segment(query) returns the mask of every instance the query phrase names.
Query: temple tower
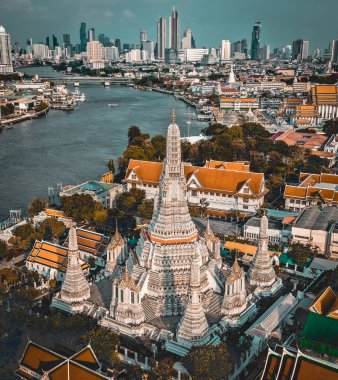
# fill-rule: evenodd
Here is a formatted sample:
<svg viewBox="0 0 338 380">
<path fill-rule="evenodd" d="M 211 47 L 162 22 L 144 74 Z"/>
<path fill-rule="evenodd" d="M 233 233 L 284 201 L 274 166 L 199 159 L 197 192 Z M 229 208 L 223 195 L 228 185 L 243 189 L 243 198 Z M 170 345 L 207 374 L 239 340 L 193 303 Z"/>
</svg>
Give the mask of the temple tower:
<svg viewBox="0 0 338 380">
<path fill-rule="evenodd" d="M 127 266 L 126 267 L 125 272 L 120 281 L 116 279 L 113 284 L 113 292 L 110 310 L 110 315 L 116 320 L 125 324 L 132 325 L 138 325 L 145 321 L 145 314 L 142 306 L 140 293 L 140 289 L 135 283 L 131 275 L 129 274 Z"/>
<path fill-rule="evenodd" d="M 257 286 L 261 288 L 269 288 L 275 283 L 276 279 L 275 272 L 272 264 L 272 260 L 268 252 L 268 217 L 264 214 L 261 219 L 260 226 L 259 242 L 256 254 L 253 261 L 251 268 L 249 270 L 249 283 L 252 285 Z"/>
<path fill-rule="evenodd" d="M 189 300 L 186 309 L 177 329 L 177 341 L 182 344 L 187 345 L 192 345 L 205 344 L 205 341 L 208 337 L 209 327 L 201 301 L 200 268 L 201 263 L 197 253 L 192 261 L 191 266 Z"/>
<path fill-rule="evenodd" d="M 122 262 L 125 259 L 126 255 L 126 251 L 127 249 L 126 244 L 118 230 L 118 227 L 116 222 L 116 231 L 107 248 L 107 260 L 106 264 L 105 273 L 109 275 L 113 273 L 115 268 L 117 264 Z"/>
<path fill-rule="evenodd" d="M 80 303 L 90 297 L 90 287 L 85 277 L 82 269 L 79 257 L 79 253 L 77 241 L 76 229 L 72 226 L 69 233 L 68 260 L 66 272 L 65 279 L 62 285 L 60 295 L 61 300 L 70 303 Z"/>
<path fill-rule="evenodd" d="M 204 238 L 206 242 L 207 247 L 209 251 L 213 256 L 216 262 L 219 269 L 222 267 L 222 258 L 220 252 L 220 239 L 216 236 L 215 235 L 210 226 L 209 219 L 208 220 L 207 227 L 204 233 Z"/>
<path fill-rule="evenodd" d="M 230 273 L 227 277 L 225 283 L 225 287 L 221 313 L 223 315 L 228 319 L 228 318 L 232 319 L 238 317 L 246 309 L 247 305 L 247 296 L 245 280 L 245 273 L 240 267 L 237 261 L 237 256 L 231 269 Z"/>
</svg>

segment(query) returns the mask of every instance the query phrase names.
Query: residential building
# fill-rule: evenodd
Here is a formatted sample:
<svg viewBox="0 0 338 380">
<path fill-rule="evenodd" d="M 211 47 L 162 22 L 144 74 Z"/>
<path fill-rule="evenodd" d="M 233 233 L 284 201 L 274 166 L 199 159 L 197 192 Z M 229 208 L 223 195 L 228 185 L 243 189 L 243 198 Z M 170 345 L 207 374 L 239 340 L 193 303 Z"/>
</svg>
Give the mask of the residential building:
<svg viewBox="0 0 338 380">
<path fill-rule="evenodd" d="M 338 227 L 337 223 L 338 219 L 338 207 L 334 206 L 325 206 L 322 210 L 315 208 L 305 208 L 296 220 L 292 228 L 292 242 L 296 242 L 304 244 L 309 244 L 313 247 L 318 249 L 319 253 L 327 257 L 337 259 L 338 257 Z"/>
<path fill-rule="evenodd" d="M 286 185 L 284 193 L 285 205 L 285 209 L 295 211 L 302 211 L 305 207 L 320 205 L 338 205 L 338 175 L 328 174 L 324 173 L 320 174 L 316 174 L 300 173 L 300 184 L 297 186 Z"/>
<path fill-rule="evenodd" d="M 0 25 L 0 74 L 14 73 L 13 72 L 12 58 L 11 49 L 11 45 L 10 36 L 2 25 Z"/>
<path fill-rule="evenodd" d="M 234 209 L 244 213 L 255 213 L 257 209 L 261 206 L 264 200 L 264 196 L 268 191 L 265 186 L 264 173 L 255 173 L 244 170 L 231 170 L 219 168 L 200 167 L 184 164 L 184 174 L 187 186 L 188 203 L 198 206 L 203 202 L 207 202 L 209 210 L 221 212 L 224 216 L 226 212 Z M 130 160 L 126 174 L 125 180 L 128 190 L 132 188 L 139 188 L 146 191 L 146 197 L 150 199 L 154 198 L 158 190 L 162 168 L 162 163 L 136 160 Z M 226 168 L 228 163 L 224 163 Z"/>
<path fill-rule="evenodd" d="M 142 45 L 142 51 L 145 51 L 147 56 L 146 59 L 146 61 L 150 61 L 150 62 L 154 60 L 155 59 L 154 52 L 154 42 L 150 41 L 144 41 Z"/>
<path fill-rule="evenodd" d="M 259 60 L 260 58 L 260 47 L 261 27 L 261 22 L 256 22 L 253 28 L 252 34 L 251 53 L 251 59 L 254 60 Z"/>
<path fill-rule="evenodd" d="M 165 58 L 166 40 L 167 37 L 166 34 L 166 20 L 163 16 L 158 20 L 157 25 L 157 59 L 162 60 L 166 59 Z"/>
<path fill-rule="evenodd" d="M 94 28 L 90 28 L 88 31 L 88 38 L 87 42 L 91 42 L 95 41 L 95 32 Z M 87 47 L 88 49 L 88 44 Z"/>
<path fill-rule="evenodd" d="M 192 32 L 190 28 L 186 28 L 186 30 L 184 32 L 181 44 L 181 48 L 184 49 L 191 49 L 192 47 Z"/>
<path fill-rule="evenodd" d="M 264 61 L 268 61 L 270 58 L 270 45 L 264 45 L 262 51 L 262 60 Z"/>
<path fill-rule="evenodd" d="M 288 241 L 288 235 L 292 232 L 284 228 L 283 223 L 279 221 L 269 220 L 268 238 L 269 244 L 280 244 L 284 243 Z M 243 237 L 250 241 L 257 241 L 259 237 L 260 225 L 260 218 L 252 217 L 247 221 L 243 227 Z"/>
<path fill-rule="evenodd" d="M 229 61 L 231 58 L 231 44 L 229 40 L 222 40 L 221 47 L 221 58 L 220 56 L 221 61 Z"/>
<path fill-rule="evenodd" d="M 147 41 L 148 41 L 148 32 L 143 30 L 141 30 L 140 33 L 140 45 L 142 48 L 143 43 Z"/>
<path fill-rule="evenodd" d="M 87 41 L 87 57 L 89 62 L 100 61 L 104 59 L 104 48 L 102 44 L 98 41 L 91 40 L 93 41 Z"/>
<path fill-rule="evenodd" d="M 209 53 L 209 49 L 193 49 L 188 48 L 183 51 L 184 57 L 184 61 L 189 62 L 198 62 L 202 60 L 203 56 L 208 54 Z"/>
<path fill-rule="evenodd" d="M 50 58 L 50 52 L 49 47 L 43 44 L 33 44 L 33 53 L 35 58 L 46 59 Z"/>
<path fill-rule="evenodd" d="M 106 60 L 115 62 L 118 61 L 119 57 L 119 52 L 117 47 L 116 46 L 113 46 L 109 47 L 104 47 L 104 59 Z"/>
</svg>

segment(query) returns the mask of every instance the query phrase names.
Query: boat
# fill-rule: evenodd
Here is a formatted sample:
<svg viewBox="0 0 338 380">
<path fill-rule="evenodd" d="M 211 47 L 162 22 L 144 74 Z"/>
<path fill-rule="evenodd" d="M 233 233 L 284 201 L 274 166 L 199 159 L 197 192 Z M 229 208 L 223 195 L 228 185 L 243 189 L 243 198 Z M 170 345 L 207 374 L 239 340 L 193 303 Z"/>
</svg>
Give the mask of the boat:
<svg viewBox="0 0 338 380">
<path fill-rule="evenodd" d="M 75 87 L 79 87 L 80 86 L 79 82 L 74 82 L 73 85 Z"/>
<path fill-rule="evenodd" d="M 110 103 L 112 104 L 108 104 L 108 107 L 118 107 L 119 105 L 115 103 Z"/>
<path fill-rule="evenodd" d="M 76 90 L 77 91 L 72 92 L 73 99 L 78 102 L 84 102 L 86 99 L 85 95 L 83 92 L 81 95 L 80 91 Z"/>
<path fill-rule="evenodd" d="M 105 81 L 104 84 L 105 87 L 109 87 L 110 86 L 110 82 L 109 81 Z"/>
</svg>

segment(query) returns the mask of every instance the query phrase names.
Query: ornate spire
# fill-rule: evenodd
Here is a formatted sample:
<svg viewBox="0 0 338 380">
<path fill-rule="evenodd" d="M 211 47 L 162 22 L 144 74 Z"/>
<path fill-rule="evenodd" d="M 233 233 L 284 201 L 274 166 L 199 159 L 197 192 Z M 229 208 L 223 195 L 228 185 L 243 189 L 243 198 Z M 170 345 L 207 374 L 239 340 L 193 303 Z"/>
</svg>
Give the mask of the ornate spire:
<svg viewBox="0 0 338 380">
<path fill-rule="evenodd" d="M 172 114 L 171 121 L 172 119 L 172 124 L 176 124 L 176 118 L 175 111 L 173 108 Z"/>
<path fill-rule="evenodd" d="M 76 231 L 75 227 L 71 227 L 69 234 L 68 251 L 68 260 L 66 274 L 65 279 L 62 285 L 61 290 L 61 299 L 67 302 L 71 303 L 75 303 L 80 302 L 89 298 L 90 296 L 90 288 L 88 283 L 85 277 L 80 263 Z"/>
<path fill-rule="evenodd" d="M 206 338 L 209 331 L 209 327 L 202 304 L 200 297 L 200 262 L 198 252 L 193 259 L 191 264 L 190 281 L 190 291 L 189 300 L 184 314 L 178 326 L 177 335 L 178 341 L 184 342 L 188 341 L 193 344 Z"/>
<path fill-rule="evenodd" d="M 160 181 L 158 198 L 150 226 L 151 241 L 159 243 L 172 244 L 190 242 L 196 240 L 198 236 L 197 230 L 190 216 L 187 201 L 187 192 L 186 181 L 184 175 L 184 168 L 181 161 L 181 144 L 179 127 L 175 123 L 175 115 L 173 114 L 171 123 L 168 128 L 166 150 L 166 156 Z"/>
<path fill-rule="evenodd" d="M 237 254 L 236 254 L 233 266 L 232 266 L 230 274 L 228 277 L 227 282 L 230 284 L 234 283 L 235 281 L 239 279 L 243 276 L 244 272 L 240 267 L 237 260 Z"/>
<path fill-rule="evenodd" d="M 275 276 L 275 272 L 272 265 L 272 260 L 268 252 L 268 219 L 264 212 L 260 222 L 260 229 L 258 246 L 256 254 L 253 261 L 252 266 L 249 271 L 249 280 L 251 285 L 255 285 L 263 288 L 271 286 L 276 280 Z"/>
</svg>

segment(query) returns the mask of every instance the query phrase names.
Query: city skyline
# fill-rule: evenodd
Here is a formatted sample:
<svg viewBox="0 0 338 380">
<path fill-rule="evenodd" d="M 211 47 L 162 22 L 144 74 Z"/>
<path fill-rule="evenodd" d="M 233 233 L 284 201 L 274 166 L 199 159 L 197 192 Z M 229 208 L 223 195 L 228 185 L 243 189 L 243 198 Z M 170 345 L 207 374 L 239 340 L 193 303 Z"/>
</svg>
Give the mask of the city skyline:
<svg viewBox="0 0 338 380">
<path fill-rule="evenodd" d="M 190 12 L 192 5 L 190 0 L 186 0 L 177 5 L 167 1 L 154 2 L 153 0 L 145 0 L 141 3 L 147 7 L 138 5 L 134 0 L 116 1 L 113 6 L 105 0 L 99 1 L 95 8 L 88 2 L 79 10 L 77 4 L 67 4 L 63 9 L 61 0 L 56 8 L 54 3 L 46 7 L 41 0 L 14 0 L 10 3 L 6 3 L 2 7 L 3 19 L 0 23 L 6 24 L 6 29 L 11 34 L 13 43 L 18 41 L 23 47 L 26 39 L 30 37 L 36 42 L 44 41 L 46 36 L 55 34 L 60 42 L 64 33 L 70 34 L 72 44 L 79 43 L 79 26 L 82 21 L 87 22 L 87 28 L 94 27 L 97 34 L 103 33 L 114 39 L 119 38 L 122 42 L 137 43 L 141 29 L 148 31 L 150 40 L 156 42 L 157 38 L 156 25 L 159 17 L 165 17 L 168 23 L 173 4 L 180 15 L 180 22 L 181 26 L 180 39 L 186 27 L 191 28 L 198 47 L 220 47 L 221 40 L 226 39 L 233 41 L 245 38 L 250 41 L 252 27 L 256 21 L 262 21 L 261 45 L 268 44 L 272 47 L 278 47 L 291 44 L 293 40 L 301 38 L 310 42 L 310 53 L 316 48 L 326 49 L 330 41 L 337 38 L 338 34 L 334 21 L 334 12 L 328 12 L 325 18 L 325 28 L 320 29 L 324 24 L 324 18 L 317 17 L 323 10 L 321 5 L 313 0 L 309 1 L 301 0 L 295 4 L 288 0 L 283 3 L 283 8 L 278 10 L 278 18 L 276 14 L 276 9 L 271 9 L 271 3 L 267 0 L 261 0 L 259 4 L 253 4 L 248 0 L 242 0 L 240 5 L 231 1 L 229 4 L 216 0 L 213 8 L 207 7 L 205 0 L 198 0 L 194 2 L 194 12 Z M 335 0 L 326 0 L 326 8 L 335 5 Z M 238 14 L 240 9 L 246 12 Z M 224 8 L 224 13 L 218 10 Z M 26 22 L 29 16 L 30 23 Z M 63 23 L 59 22 L 62 16 Z M 62 11 L 67 7 L 67 12 Z"/>
</svg>

